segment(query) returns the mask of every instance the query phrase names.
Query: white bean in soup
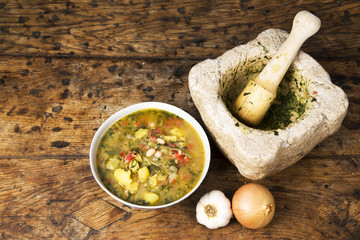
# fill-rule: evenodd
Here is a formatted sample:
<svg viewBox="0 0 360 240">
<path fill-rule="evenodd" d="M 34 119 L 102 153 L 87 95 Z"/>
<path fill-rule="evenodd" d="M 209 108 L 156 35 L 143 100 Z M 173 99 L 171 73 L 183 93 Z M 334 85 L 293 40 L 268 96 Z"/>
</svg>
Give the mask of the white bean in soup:
<svg viewBox="0 0 360 240">
<path fill-rule="evenodd" d="M 163 110 L 155 109 L 144 109 L 128 115 L 119 120 L 110 127 L 102 138 L 97 151 L 97 168 L 102 181 L 108 190 L 120 198 L 131 203 L 145 206 L 158 205 L 163 205 L 178 200 L 192 190 L 196 185 L 200 178 L 204 168 L 205 160 L 205 153 L 203 143 L 199 135 L 191 125 L 183 119 L 176 115 Z"/>
</svg>

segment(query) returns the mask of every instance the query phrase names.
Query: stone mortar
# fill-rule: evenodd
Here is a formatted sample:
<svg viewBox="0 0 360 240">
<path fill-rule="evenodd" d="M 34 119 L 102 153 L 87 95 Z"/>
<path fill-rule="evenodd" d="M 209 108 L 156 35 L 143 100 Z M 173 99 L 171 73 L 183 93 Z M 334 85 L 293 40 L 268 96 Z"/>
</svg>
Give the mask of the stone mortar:
<svg viewBox="0 0 360 240">
<path fill-rule="evenodd" d="M 348 104 L 348 99 L 343 90 L 332 83 L 329 74 L 311 57 L 300 50 L 291 67 L 301 74 L 310 99 L 317 99 L 307 103 L 305 111 L 303 115 L 284 129 L 268 130 L 262 130 L 249 127 L 236 119 L 227 108 L 223 100 L 224 88 L 227 88 L 232 98 L 237 97 L 249 79 L 241 79 L 246 64 L 252 59 L 262 59 L 266 56 L 273 56 L 289 34 L 285 31 L 277 29 L 269 29 L 259 34 L 257 38 L 244 45 L 237 46 L 215 59 L 208 59 L 195 65 L 189 72 L 189 87 L 192 98 L 205 124 L 219 148 L 244 177 L 254 180 L 258 180 L 278 172 L 294 164 L 306 155 L 321 141 L 338 130 L 347 112 Z"/>
</svg>

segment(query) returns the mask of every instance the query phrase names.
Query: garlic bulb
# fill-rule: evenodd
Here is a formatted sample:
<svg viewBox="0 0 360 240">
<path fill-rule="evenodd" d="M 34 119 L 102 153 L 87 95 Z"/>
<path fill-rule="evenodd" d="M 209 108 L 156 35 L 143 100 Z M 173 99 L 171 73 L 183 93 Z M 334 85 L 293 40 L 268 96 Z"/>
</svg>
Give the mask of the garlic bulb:
<svg viewBox="0 0 360 240">
<path fill-rule="evenodd" d="M 231 208 L 231 203 L 229 199 L 224 195 L 224 193 L 218 190 L 213 190 L 202 197 L 199 201 L 196 207 L 196 213 L 197 221 L 201 224 L 205 225 L 208 229 L 214 229 L 225 226 L 229 223 L 231 219 L 233 214 Z"/>
</svg>

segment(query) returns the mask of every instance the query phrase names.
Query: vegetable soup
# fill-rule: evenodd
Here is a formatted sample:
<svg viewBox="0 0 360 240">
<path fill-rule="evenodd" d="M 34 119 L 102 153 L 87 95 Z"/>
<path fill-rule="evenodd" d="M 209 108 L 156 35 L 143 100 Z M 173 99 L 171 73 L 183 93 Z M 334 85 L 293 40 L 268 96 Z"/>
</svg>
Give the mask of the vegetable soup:
<svg viewBox="0 0 360 240">
<path fill-rule="evenodd" d="M 155 109 L 146 109 L 128 115 L 119 120 L 109 128 L 103 137 L 99 145 L 97 152 L 97 165 L 100 176 L 105 186 L 113 193 L 122 199 L 129 202 L 140 205 L 163 205 L 178 200 L 192 190 L 200 179 L 205 163 L 205 153 L 203 143 L 199 135 L 190 124 L 178 116 L 163 110 Z"/>
</svg>

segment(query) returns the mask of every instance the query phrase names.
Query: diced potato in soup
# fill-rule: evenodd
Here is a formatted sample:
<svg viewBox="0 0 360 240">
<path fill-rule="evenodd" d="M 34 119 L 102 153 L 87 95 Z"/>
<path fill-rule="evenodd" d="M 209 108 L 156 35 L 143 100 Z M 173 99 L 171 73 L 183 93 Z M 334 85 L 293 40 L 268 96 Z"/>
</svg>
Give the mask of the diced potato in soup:
<svg viewBox="0 0 360 240">
<path fill-rule="evenodd" d="M 163 205 L 177 200 L 185 195 L 194 188 L 199 180 L 204 167 L 205 159 L 205 154 L 203 144 L 201 138 L 192 126 L 180 117 L 166 111 L 155 109 L 147 109 L 130 114 L 119 120 L 111 126 L 103 137 L 99 145 L 97 153 L 97 165 L 100 176 L 104 184 L 109 190 L 122 199 L 135 204 L 144 205 Z"/>
</svg>

